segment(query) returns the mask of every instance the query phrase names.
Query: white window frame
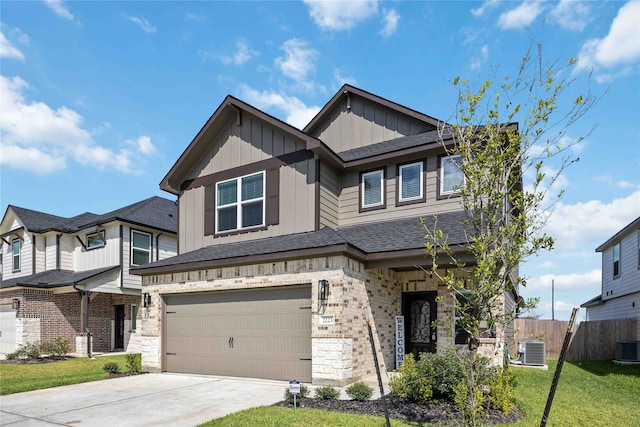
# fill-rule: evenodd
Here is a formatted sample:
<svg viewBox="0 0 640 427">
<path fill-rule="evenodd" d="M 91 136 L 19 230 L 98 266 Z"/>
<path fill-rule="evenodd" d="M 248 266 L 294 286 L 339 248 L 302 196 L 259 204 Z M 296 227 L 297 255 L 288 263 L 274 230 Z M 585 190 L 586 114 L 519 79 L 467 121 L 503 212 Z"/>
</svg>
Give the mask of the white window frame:
<svg viewBox="0 0 640 427">
<path fill-rule="evenodd" d="M 361 206 L 363 209 L 375 207 L 383 206 L 385 202 L 385 196 L 384 173 L 384 169 L 379 169 L 372 171 L 362 173 L 361 178 Z M 365 203 L 366 197 L 366 192 L 365 181 L 367 177 L 379 175 L 380 183 L 380 200 L 373 203 L 367 204 Z"/>
<path fill-rule="evenodd" d="M 132 229 L 130 236 L 130 262 L 132 266 L 145 265 L 143 264 L 134 264 L 134 253 L 136 250 L 141 251 L 148 252 L 148 263 L 153 262 L 152 255 L 152 234 L 150 233 Z M 139 234 L 149 236 L 149 247 L 145 248 L 135 247 L 134 244 L 134 234 Z"/>
<path fill-rule="evenodd" d="M 135 304 L 131 304 L 130 309 L 130 332 L 135 332 L 137 327 L 137 316 L 138 306 Z"/>
<path fill-rule="evenodd" d="M 87 250 L 95 249 L 100 248 L 105 246 L 105 242 L 103 236 L 100 232 L 94 232 L 96 233 L 91 233 L 87 234 L 86 239 L 87 242 L 86 247 Z M 92 246 L 91 247 L 89 238 L 94 236 L 98 236 L 101 242 L 101 244 L 99 244 Z"/>
<path fill-rule="evenodd" d="M 462 172 L 456 162 L 459 164 L 461 160 L 461 155 L 455 155 L 453 156 L 442 156 L 440 159 L 440 175 L 439 194 L 442 196 L 455 194 L 460 192 L 460 188 L 451 190 L 444 190 L 445 176 L 445 163 L 450 163 L 457 167 L 461 174 Z M 465 178 L 463 173 L 462 176 L 462 187 L 465 183 Z"/>
<path fill-rule="evenodd" d="M 241 230 L 260 228 L 265 226 L 266 205 L 265 201 L 266 187 L 266 171 L 262 171 L 245 175 L 235 178 L 222 181 L 216 183 L 215 192 L 216 196 L 215 217 L 215 230 L 216 234 L 232 233 Z M 246 200 L 242 200 L 242 180 L 245 178 L 254 176 L 257 175 L 262 175 L 262 196 L 255 198 Z M 262 216 L 260 224 L 244 227 L 242 225 L 242 209 L 244 205 L 257 202 L 259 200 L 262 204 Z M 218 189 L 221 184 L 224 184 L 232 181 L 236 181 L 236 188 L 237 194 L 235 202 L 229 203 L 222 205 L 218 205 Z M 220 224 L 219 215 L 220 210 L 231 207 L 236 206 L 236 227 L 231 229 L 224 230 L 220 230 L 219 225 Z"/>
<path fill-rule="evenodd" d="M 619 242 L 615 244 L 614 244 L 612 248 L 612 267 L 613 279 L 618 278 L 621 274 L 621 243 Z M 617 249 L 617 258 L 616 255 L 616 247 Z"/>
<path fill-rule="evenodd" d="M 12 241 L 11 247 L 12 255 L 12 272 L 20 272 L 21 268 L 21 240 L 18 238 L 14 238 Z M 16 266 L 16 258 L 17 260 L 17 269 Z M 17 254 L 15 249 L 17 246 Z"/>
<path fill-rule="evenodd" d="M 399 166 L 399 172 L 398 174 L 399 184 L 398 188 L 399 194 L 398 198 L 399 202 L 404 202 L 408 201 L 421 200 L 424 196 L 423 174 L 424 162 L 422 161 L 412 163 Z M 419 187 L 420 191 L 418 196 L 408 197 L 404 198 L 402 193 L 403 189 L 403 170 L 404 170 L 410 167 L 414 167 L 418 165 L 420 169 L 419 174 Z"/>
</svg>

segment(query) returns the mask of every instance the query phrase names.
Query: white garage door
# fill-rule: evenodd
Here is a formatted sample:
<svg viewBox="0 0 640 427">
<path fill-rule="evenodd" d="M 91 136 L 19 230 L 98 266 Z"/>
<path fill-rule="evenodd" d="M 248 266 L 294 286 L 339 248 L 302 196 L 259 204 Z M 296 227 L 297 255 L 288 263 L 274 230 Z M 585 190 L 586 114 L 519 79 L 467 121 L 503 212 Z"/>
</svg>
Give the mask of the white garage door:
<svg viewBox="0 0 640 427">
<path fill-rule="evenodd" d="M 306 285 L 229 292 L 225 291 L 166 296 L 165 331 L 165 369 L 170 372 L 192 373 L 288 380 L 311 381 L 311 287 Z"/>
<path fill-rule="evenodd" d="M 14 352 L 16 349 L 16 311 L 9 305 L 0 305 L 0 354 L 6 355 L 6 354 Z"/>
</svg>

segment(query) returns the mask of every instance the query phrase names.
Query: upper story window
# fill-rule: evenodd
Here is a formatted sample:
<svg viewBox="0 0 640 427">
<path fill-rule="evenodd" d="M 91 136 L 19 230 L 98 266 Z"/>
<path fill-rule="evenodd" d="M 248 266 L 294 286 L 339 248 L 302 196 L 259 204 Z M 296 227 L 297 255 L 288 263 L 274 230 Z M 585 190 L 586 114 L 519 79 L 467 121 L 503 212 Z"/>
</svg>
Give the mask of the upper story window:
<svg viewBox="0 0 640 427">
<path fill-rule="evenodd" d="M 399 203 L 406 202 L 413 202 L 425 200 L 424 194 L 423 175 L 424 162 L 421 161 L 408 164 L 400 165 L 398 167 L 398 186 L 397 184 L 398 200 Z"/>
<path fill-rule="evenodd" d="M 12 240 L 12 272 L 16 272 L 20 271 L 20 255 L 21 243 L 20 239 L 17 239 L 17 238 Z"/>
<path fill-rule="evenodd" d="M 619 276 L 620 274 L 620 262 L 621 260 L 620 243 L 618 243 L 613 246 L 613 277 L 615 278 Z"/>
<path fill-rule="evenodd" d="M 440 159 L 440 180 L 439 195 L 448 195 L 456 193 L 461 189 L 464 184 L 464 175 L 459 166 L 461 161 L 461 156 L 458 155 L 454 156 L 442 156 Z"/>
<path fill-rule="evenodd" d="M 219 233 L 263 226 L 265 222 L 265 171 L 258 173 L 216 183 L 216 232 Z"/>
<path fill-rule="evenodd" d="M 86 244 L 87 249 L 92 249 L 96 248 L 103 247 L 105 244 L 104 240 L 101 234 L 96 232 L 97 233 L 88 234 L 87 237 L 87 246 Z"/>
<path fill-rule="evenodd" d="M 361 199 L 361 209 L 375 208 L 384 207 L 385 202 L 384 199 L 384 177 L 385 179 L 384 169 L 380 169 L 372 171 L 361 173 L 361 183 L 360 187 Z"/>
<path fill-rule="evenodd" d="M 151 234 L 144 232 L 133 230 L 131 232 L 131 265 L 142 265 L 151 262 L 151 246 L 152 238 Z"/>
</svg>

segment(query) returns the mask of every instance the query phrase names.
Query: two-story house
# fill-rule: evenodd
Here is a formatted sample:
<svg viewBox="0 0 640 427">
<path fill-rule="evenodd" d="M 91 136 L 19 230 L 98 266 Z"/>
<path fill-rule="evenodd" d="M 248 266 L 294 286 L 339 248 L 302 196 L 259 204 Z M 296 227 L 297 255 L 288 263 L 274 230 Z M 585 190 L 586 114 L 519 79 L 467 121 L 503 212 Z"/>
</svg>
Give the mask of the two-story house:
<svg viewBox="0 0 640 427">
<path fill-rule="evenodd" d="M 580 306 L 586 308 L 586 316 L 588 321 L 615 319 L 633 319 L 637 322 L 638 340 L 640 340 L 640 217 L 638 217 L 598 247 L 596 251 L 602 253 L 602 289 L 601 294 L 586 302 Z"/>
<path fill-rule="evenodd" d="M 87 354 L 91 340 L 92 350 L 101 352 L 120 349 L 132 352 L 141 352 L 139 340 L 141 277 L 129 273 L 130 268 L 177 255 L 177 207 L 174 201 L 158 197 L 152 197 L 142 201 L 102 215 L 87 213 L 67 218 L 9 205 L 0 224 L 0 248 L 2 255 L 2 279 L 0 283 L 1 337 L 2 347 L 0 353 L 11 353 L 22 344 L 52 340 L 58 337 L 69 339 L 76 354 Z"/>
<path fill-rule="evenodd" d="M 298 380 L 318 384 L 346 384 L 375 373 L 367 326 L 369 320 L 382 369 L 392 370 L 405 354 L 431 351 L 454 344 L 455 330 L 451 322 L 435 328 L 433 321 L 452 317 L 454 295 L 428 271 L 432 262 L 424 253 L 424 234 L 420 229 L 420 217 L 432 226 L 435 219 L 463 260 L 473 264 L 464 247 L 463 213 L 457 191 L 464 178 L 444 152 L 437 119 L 349 85 L 343 86 L 303 130 L 299 130 L 232 96 L 225 98 L 160 183 L 162 189 L 178 197 L 180 255 L 133 269 L 143 276 L 143 293 L 150 295 L 150 305 L 144 308 L 142 361 L 147 370 Z M 488 338 L 483 347 L 487 353 L 502 359 L 502 340 Z M 515 295 L 505 295 L 505 309 L 513 310 Z M 443 270 L 452 266 L 444 258 L 439 264 Z"/>
</svg>

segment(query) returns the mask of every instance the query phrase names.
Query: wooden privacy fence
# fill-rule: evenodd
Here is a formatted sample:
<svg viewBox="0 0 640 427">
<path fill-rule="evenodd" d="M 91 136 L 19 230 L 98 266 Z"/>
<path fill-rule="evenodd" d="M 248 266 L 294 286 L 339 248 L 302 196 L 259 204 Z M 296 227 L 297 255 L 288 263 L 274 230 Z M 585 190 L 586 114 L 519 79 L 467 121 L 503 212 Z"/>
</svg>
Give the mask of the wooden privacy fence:
<svg viewBox="0 0 640 427">
<path fill-rule="evenodd" d="M 608 320 L 582 322 L 575 326 L 566 356 L 567 361 L 599 360 L 615 359 L 616 341 L 635 340 L 639 338 L 638 330 L 640 321 L 636 319 L 616 319 Z M 519 341 L 530 339 L 540 339 L 546 343 L 546 359 L 558 359 L 568 326 L 568 321 L 528 319 L 515 319 L 515 336 L 516 346 Z M 509 351 L 513 356 L 518 349 L 514 349 Z"/>
</svg>

